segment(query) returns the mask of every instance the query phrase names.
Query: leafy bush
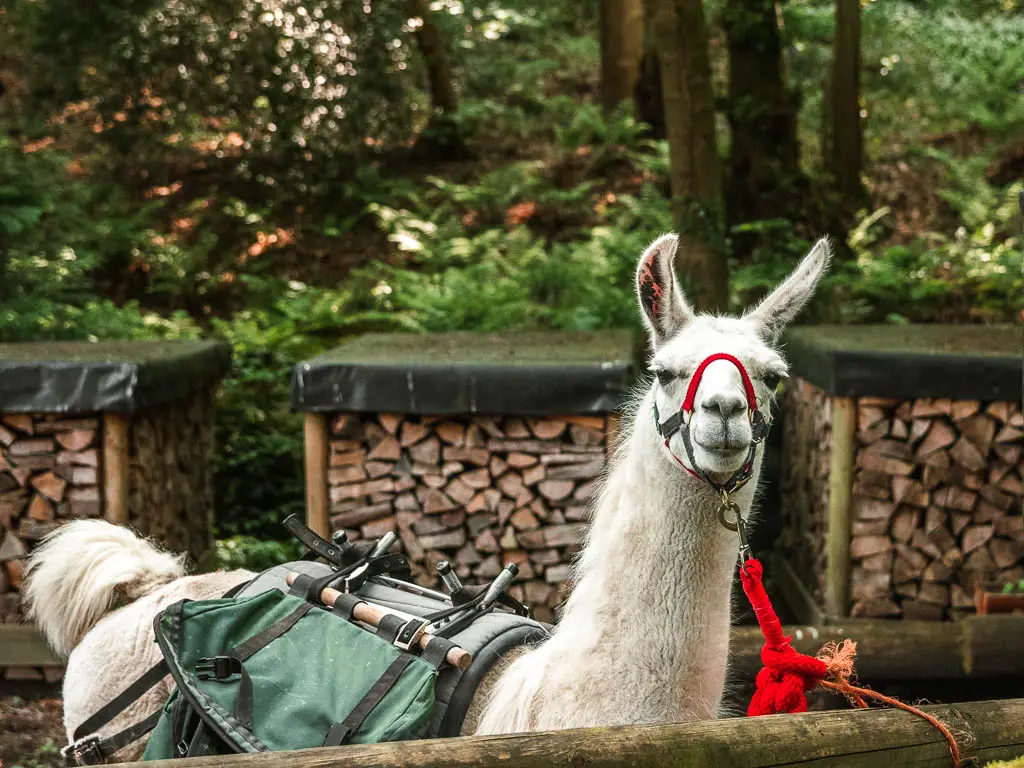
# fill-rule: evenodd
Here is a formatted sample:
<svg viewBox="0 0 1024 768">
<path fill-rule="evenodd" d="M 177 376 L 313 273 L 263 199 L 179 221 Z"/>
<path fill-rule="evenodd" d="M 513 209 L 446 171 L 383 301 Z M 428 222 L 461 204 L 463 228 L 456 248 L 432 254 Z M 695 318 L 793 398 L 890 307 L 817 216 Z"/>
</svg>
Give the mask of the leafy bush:
<svg viewBox="0 0 1024 768">
<path fill-rule="evenodd" d="M 869 154 L 877 155 L 890 149 L 896 141 L 914 142 L 929 134 L 956 132 L 973 126 L 997 136 L 1019 136 L 1024 120 L 1024 100 L 1020 86 L 1024 79 L 1024 17 L 1017 2 L 962 0 L 925 4 L 889 0 L 862 4 L 862 102 L 866 110 L 865 135 Z M 813 0 L 783 4 L 790 73 L 801 97 L 800 136 L 806 155 L 813 157 L 818 148 L 824 110 L 823 99 L 830 70 L 834 4 Z"/>
<path fill-rule="evenodd" d="M 871 247 L 870 233 L 858 243 L 857 273 L 851 276 L 849 288 L 854 305 L 850 310 L 854 320 L 886 319 L 897 322 L 962 321 L 1012 322 L 1020 308 L 1018 300 L 1024 293 L 1024 256 L 1021 251 L 1021 237 L 1012 233 L 1019 225 L 1015 197 L 1024 185 L 1014 185 L 988 216 L 975 219 L 973 224 L 961 226 L 952 236 L 934 233 L 916 239 L 908 245 L 893 245 L 880 250 Z"/>
<path fill-rule="evenodd" d="M 406 326 L 426 333 L 463 329 L 492 330 L 523 328 L 590 329 L 636 325 L 632 285 L 636 259 L 655 233 L 671 230 L 671 214 L 666 200 L 650 188 L 639 198 L 621 195 L 606 224 L 589 229 L 584 240 L 568 243 L 549 243 L 524 226 L 485 229 L 472 235 L 463 233 L 451 205 L 435 207 L 424 201 L 412 200 L 412 209 L 375 208 L 379 223 L 404 253 L 402 262 L 361 271 L 359 275 L 371 285 L 379 310 L 399 313 Z M 465 204 L 472 198 L 474 210 L 492 205 L 495 199 L 487 183 L 480 188 L 445 187 L 452 200 Z M 494 206 L 494 212 L 518 198 L 514 191 Z M 438 222 L 423 218 L 433 214 Z"/>
<path fill-rule="evenodd" d="M 279 540 L 257 538 L 250 536 L 236 536 L 215 541 L 216 568 L 226 570 L 244 569 L 256 572 L 260 572 L 282 563 L 298 559 L 301 554 L 301 545 L 293 539 Z"/>
<path fill-rule="evenodd" d="M 165 135 L 181 130 L 192 137 L 201 126 L 230 127 L 240 133 L 246 155 L 302 160 L 309 152 L 329 156 L 363 146 L 364 138 L 407 139 L 414 111 L 424 103 L 413 86 L 410 30 L 405 3 L 398 0 L 355 3 L 332 0 L 283 0 L 273 5 L 246 0 L 183 2 L 179 0 L 113 0 L 93 9 L 73 0 L 19 0 L 12 9 L 13 20 L 26 30 L 31 54 L 46 79 L 45 93 L 56 104 L 79 99 L 89 100 L 107 125 L 109 137 L 126 149 L 143 140 L 151 151 L 159 146 L 147 135 L 157 129 Z"/>
</svg>

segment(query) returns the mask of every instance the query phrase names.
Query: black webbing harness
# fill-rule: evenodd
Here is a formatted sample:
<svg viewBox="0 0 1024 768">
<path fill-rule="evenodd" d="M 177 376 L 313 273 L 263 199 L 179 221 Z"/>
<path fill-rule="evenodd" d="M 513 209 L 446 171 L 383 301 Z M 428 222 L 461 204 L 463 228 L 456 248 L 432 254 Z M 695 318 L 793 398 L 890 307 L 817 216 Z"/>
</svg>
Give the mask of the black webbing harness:
<svg viewBox="0 0 1024 768">
<path fill-rule="evenodd" d="M 757 447 L 766 438 L 771 426 L 771 421 L 766 419 L 759 409 L 753 384 L 745 368 L 738 358 L 726 353 L 715 353 L 705 358 L 698 366 L 691 379 L 681 409 L 662 423 L 656 402 L 653 411 L 657 431 L 664 441 L 664 445 L 674 460 L 691 475 L 709 485 L 722 498 L 718 513 L 719 522 L 730 531 L 739 531 L 741 542 L 741 555 L 749 549 L 745 527 L 738 505 L 730 500 L 730 495 L 744 486 L 752 476 Z M 717 360 L 725 360 L 737 367 L 742 379 L 752 433 L 750 449 L 744 463 L 722 483 L 715 482 L 697 463 L 695 459 L 690 431 L 697 390 L 706 368 Z M 670 444 L 671 438 L 678 432 L 681 437 L 689 466 L 672 451 Z"/>
</svg>

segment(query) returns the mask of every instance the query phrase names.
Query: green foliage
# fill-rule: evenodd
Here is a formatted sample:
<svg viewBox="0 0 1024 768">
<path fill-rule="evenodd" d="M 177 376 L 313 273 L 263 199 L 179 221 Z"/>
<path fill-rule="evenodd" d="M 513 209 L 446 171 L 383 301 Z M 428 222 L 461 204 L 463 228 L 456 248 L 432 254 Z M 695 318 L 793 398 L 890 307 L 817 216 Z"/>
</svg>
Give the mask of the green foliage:
<svg viewBox="0 0 1024 768">
<path fill-rule="evenodd" d="M 39 92 L 56 103 L 76 99 L 89 99 L 111 125 L 108 137 L 125 149 L 147 141 L 146 131 L 185 131 L 192 135 L 203 126 L 230 126 L 242 134 L 246 156 L 299 160 L 361 147 L 366 136 L 382 139 L 407 138 L 416 107 L 423 104 L 413 87 L 410 30 L 403 0 L 354 3 L 335 0 L 285 0 L 270 5 L 249 0 L 182 2 L 175 0 L 113 0 L 96 9 L 73 0 L 19 0 L 12 9 L 13 19 L 26 30 L 30 52 L 47 81 Z"/>
<path fill-rule="evenodd" d="M 282 563 L 298 559 L 302 553 L 300 544 L 293 539 L 279 541 L 249 536 L 236 536 L 226 539 L 220 539 L 215 542 L 216 558 L 216 568 L 224 570 L 244 569 L 256 572 L 260 572 Z"/>
<path fill-rule="evenodd" d="M 925 5 L 898 0 L 877 0 L 862 5 L 862 103 L 866 111 L 865 133 L 869 155 L 885 151 L 898 140 L 913 142 L 931 134 L 956 132 L 973 126 L 997 136 L 1019 136 L 1024 120 L 1024 103 L 1019 88 L 1024 75 L 1024 17 L 1017 2 L 953 0 Z M 791 77 L 801 96 L 801 142 L 809 157 L 817 151 L 824 112 L 823 100 L 830 70 L 834 3 L 817 0 L 800 0 L 783 4 Z"/>
<path fill-rule="evenodd" d="M 425 158 L 411 146 L 429 117 L 425 75 L 402 0 L 256 3 L 252 0 L 117 0 L 97 6 L 68 0 L 16 0 L 4 9 L 5 35 L 30 87 L 23 115 L 0 114 L 0 340 L 221 337 L 232 345 L 235 364 L 218 397 L 216 488 L 221 565 L 263 567 L 287 556 L 252 540 L 280 538 L 279 520 L 303 507 L 301 418 L 288 408 L 291 366 L 362 332 L 638 327 L 633 284 L 636 257 L 656 235 L 675 228 L 667 195 L 668 145 L 648 140 L 627 105 L 605 116 L 597 102 L 599 51 L 596 6 L 516 0 L 430 4 L 452 56 L 461 104 L 453 123 L 469 138 L 472 161 Z M 1002 149 L 1012 158 L 1021 136 L 1024 22 L 1017 0 L 935 0 L 927 4 L 879 0 L 864 5 L 863 53 L 869 187 L 879 166 L 907 165 L 910 185 L 924 178 L 935 215 L 909 232 L 899 190 L 874 202 L 850 237 L 856 259 L 834 270 L 805 319 L 820 321 L 1005 321 L 1014 317 L 1022 285 L 1021 236 L 1012 201 L 1021 184 L 1000 188 L 989 170 Z M 824 83 L 830 67 L 833 2 L 793 0 L 784 4 L 788 75 L 801 96 L 801 150 L 813 183 Z M 800 221 L 752 221 L 734 233 L 757 245 L 730 263 L 733 309 L 745 307 L 776 285 L 810 248 Z M 716 73 L 725 71 L 722 46 L 712 45 Z"/>
<path fill-rule="evenodd" d="M 401 321 L 372 309 L 354 309 L 352 293 L 314 288 L 295 281 L 287 282 L 268 278 L 246 277 L 250 306 L 226 320 L 213 320 L 213 331 L 231 344 L 233 352 L 233 372 L 223 385 L 218 402 L 216 482 L 219 532 L 223 534 L 246 534 L 275 538 L 281 535 L 279 522 L 293 512 L 304 516 L 302 460 L 303 452 L 301 417 L 289 411 L 289 384 L 292 365 L 337 345 L 347 337 L 370 330 L 394 329 Z"/>
<path fill-rule="evenodd" d="M 1001 590 L 1002 594 L 1009 594 L 1024 593 L 1024 579 L 1021 579 L 1015 582 L 1011 582 L 1004 584 Z"/>
<path fill-rule="evenodd" d="M 379 223 L 405 255 L 401 262 L 363 271 L 360 275 L 374 286 L 372 292 L 381 311 L 398 313 L 410 327 L 423 331 L 470 329 L 545 328 L 586 329 L 633 326 L 636 322 L 632 278 L 637 256 L 650 241 L 651 233 L 671 229 L 671 216 L 666 199 L 648 188 L 639 199 L 623 194 L 606 222 L 588 230 L 584 240 L 570 243 L 547 242 L 525 227 L 488 228 L 474 234 L 459 234 L 458 206 L 494 212 L 513 204 L 529 186 L 529 171 L 521 167 L 501 183 L 488 178 L 478 187 L 435 183 L 439 202 L 412 200 L 413 209 L 375 208 Z"/>
<path fill-rule="evenodd" d="M 856 269 L 845 276 L 850 299 L 845 308 L 851 320 L 888 320 L 898 322 L 956 321 L 966 318 L 974 321 L 1007 322 L 1020 310 L 1019 297 L 1024 294 L 1024 259 L 1017 196 L 1024 188 L 1024 181 L 997 193 L 978 179 L 984 163 L 957 161 L 947 155 L 931 151 L 930 156 L 946 162 L 949 181 L 938 191 L 962 223 L 951 236 L 943 233 L 924 233 L 906 244 L 892 244 L 879 249 L 877 238 L 885 233 L 886 208 L 865 219 L 851 235 L 851 244 L 857 254 Z"/>
</svg>

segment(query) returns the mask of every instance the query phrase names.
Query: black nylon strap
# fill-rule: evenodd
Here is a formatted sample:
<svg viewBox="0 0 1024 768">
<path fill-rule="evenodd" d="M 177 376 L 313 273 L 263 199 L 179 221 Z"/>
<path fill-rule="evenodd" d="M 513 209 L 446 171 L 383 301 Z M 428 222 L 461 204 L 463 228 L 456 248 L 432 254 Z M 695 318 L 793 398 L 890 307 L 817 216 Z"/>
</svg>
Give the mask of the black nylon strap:
<svg viewBox="0 0 1024 768">
<path fill-rule="evenodd" d="M 261 632 L 257 633 L 241 644 L 233 648 L 225 654 L 244 661 L 256 653 L 267 645 L 287 632 L 300 620 L 312 610 L 314 606 L 308 603 L 304 603 L 289 614 Z"/>
<path fill-rule="evenodd" d="M 345 565 L 344 551 L 341 547 L 325 539 L 303 524 L 297 515 L 291 514 L 282 522 L 288 531 L 312 552 L 340 567 Z"/>
<path fill-rule="evenodd" d="M 151 667 L 116 697 L 102 707 L 76 728 L 72 738 L 76 741 L 86 736 L 97 732 L 158 683 L 170 672 L 165 660 L 161 659 L 158 663 Z"/>
<path fill-rule="evenodd" d="M 350 736 L 356 732 L 373 709 L 384 697 L 397 682 L 407 667 L 412 663 L 413 657 L 402 653 L 385 671 L 345 719 L 330 729 L 324 742 L 324 746 L 338 746 L 344 743 Z"/>
<path fill-rule="evenodd" d="M 187 752 L 187 745 L 184 744 L 186 723 L 191 710 L 183 696 L 179 695 L 172 709 L 172 739 L 174 746 L 176 756 L 183 757 Z"/>
<path fill-rule="evenodd" d="M 80 751 L 76 748 L 78 744 L 78 739 L 66 754 L 70 765 L 86 765 L 101 764 L 114 753 L 145 735 L 154 729 L 163 713 L 162 707 L 144 719 L 110 737 L 100 740 L 86 739 L 85 748 Z"/>
<path fill-rule="evenodd" d="M 304 602 L 289 614 L 261 632 L 254 635 L 243 643 L 233 648 L 226 654 L 243 662 L 273 641 L 285 634 L 313 609 L 313 604 Z M 243 663 L 240 672 L 239 687 L 236 702 L 236 718 L 246 730 L 252 731 L 252 716 L 254 704 L 254 689 L 252 680 Z"/>
<path fill-rule="evenodd" d="M 383 617 L 378 625 L 376 634 L 389 643 L 394 643 L 399 632 L 405 624 L 404 620 L 393 614 L 388 614 Z"/>
<path fill-rule="evenodd" d="M 241 669 L 239 687 L 237 696 L 235 713 L 238 721 L 247 731 L 252 731 L 252 717 L 254 702 L 254 691 L 252 679 L 248 672 L 243 665 Z"/>
<path fill-rule="evenodd" d="M 222 599 L 233 598 L 240 592 L 250 584 L 251 584 L 253 580 L 247 580 L 249 581 L 242 582 L 232 587 L 220 597 Z"/>
<path fill-rule="evenodd" d="M 311 594 L 314 590 L 312 589 L 314 581 L 313 577 L 307 574 L 299 574 L 293 581 L 289 589 L 289 594 L 293 596 L 298 597 L 310 602 L 319 602 L 319 594 Z"/>
<path fill-rule="evenodd" d="M 163 712 L 162 707 L 141 721 L 102 741 L 101 750 L 107 755 L 111 754 L 133 742 L 155 728 Z"/>
<path fill-rule="evenodd" d="M 658 423 L 656 417 L 656 423 L 659 433 L 663 438 L 668 439 L 677 431 L 681 428 L 683 421 L 683 416 L 682 412 L 677 412 L 662 423 Z"/>
<path fill-rule="evenodd" d="M 341 594 L 336 600 L 331 612 L 346 620 L 352 620 L 352 616 L 355 606 L 364 601 L 360 598 L 350 594 Z"/>
<path fill-rule="evenodd" d="M 446 661 L 448 651 L 456 645 L 445 638 L 433 636 L 430 641 L 422 652 L 420 658 L 434 666 L 436 668 L 440 668 Z"/>
</svg>

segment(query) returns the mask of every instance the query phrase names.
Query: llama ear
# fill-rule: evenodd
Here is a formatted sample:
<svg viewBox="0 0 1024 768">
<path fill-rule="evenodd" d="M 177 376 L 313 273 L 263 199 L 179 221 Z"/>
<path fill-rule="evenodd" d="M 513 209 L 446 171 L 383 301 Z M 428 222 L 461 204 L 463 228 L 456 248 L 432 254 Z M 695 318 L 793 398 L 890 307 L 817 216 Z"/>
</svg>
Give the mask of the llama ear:
<svg viewBox="0 0 1024 768">
<path fill-rule="evenodd" d="M 668 234 L 661 237 L 648 247 L 640 258 L 636 275 L 636 285 L 639 303 L 646 324 L 651 334 L 652 344 L 655 348 L 669 339 L 695 316 L 680 292 L 673 262 L 679 240 L 675 234 Z"/>
<path fill-rule="evenodd" d="M 777 341 L 788 324 L 796 317 L 812 295 L 822 275 L 827 271 L 831 258 L 831 249 L 827 238 L 821 238 L 795 270 L 769 295 L 755 308 L 747 312 L 744 317 L 755 322 L 758 326 L 758 333 L 769 342 Z"/>
</svg>

